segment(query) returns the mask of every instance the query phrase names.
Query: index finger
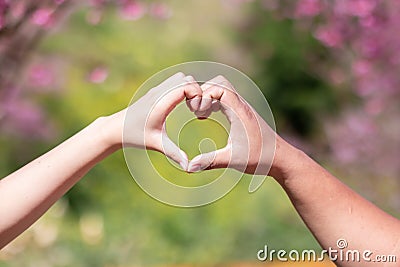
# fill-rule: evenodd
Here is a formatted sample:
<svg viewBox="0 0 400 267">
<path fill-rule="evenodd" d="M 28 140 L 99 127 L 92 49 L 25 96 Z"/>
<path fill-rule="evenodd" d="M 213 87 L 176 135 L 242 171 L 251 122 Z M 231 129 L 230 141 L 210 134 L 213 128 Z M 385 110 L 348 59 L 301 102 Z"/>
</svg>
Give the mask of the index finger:
<svg viewBox="0 0 400 267">
<path fill-rule="evenodd" d="M 230 105 L 235 105 L 239 104 L 240 98 L 233 86 L 224 76 L 220 75 L 202 85 L 201 88 L 203 90 L 202 99 L 206 99 L 217 100 L 223 104 Z M 200 109 L 204 109 L 201 106 Z M 205 102 L 210 102 L 209 100 Z"/>
<path fill-rule="evenodd" d="M 192 107 L 197 108 L 196 105 L 199 105 L 201 96 L 202 96 L 202 91 L 198 83 L 194 81 L 193 77 L 187 76 L 182 79 L 178 85 L 173 88 L 169 88 L 165 89 L 166 93 L 162 95 L 156 100 L 153 112 L 158 115 L 155 123 L 163 123 L 170 112 L 181 102 L 186 98 L 189 102 L 187 103 Z"/>
</svg>

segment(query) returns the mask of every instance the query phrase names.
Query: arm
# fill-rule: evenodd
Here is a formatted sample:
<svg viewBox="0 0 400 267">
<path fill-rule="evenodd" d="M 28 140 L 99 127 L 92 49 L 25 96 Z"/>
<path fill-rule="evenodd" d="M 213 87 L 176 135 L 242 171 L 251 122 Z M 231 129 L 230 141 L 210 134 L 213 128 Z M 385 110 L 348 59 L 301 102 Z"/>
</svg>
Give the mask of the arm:
<svg viewBox="0 0 400 267">
<path fill-rule="evenodd" d="M 345 249 L 364 251 L 369 250 L 374 253 L 368 256 L 373 260 L 377 255 L 396 255 L 398 262 L 400 258 L 400 221 L 381 210 L 355 192 L 319 165 L 305 154 L 291 146 L 278 137 L 278 143 L 271 175 L 279 182 L 289 197 L 298 212 L 306 224 L 323 248 L 338 249 L 336 242 L 340 239 L 345 239 L 349 246 Z M 336 262 L 341 266 L 363 266 L 367 263 L 361 259 L 360 263 L 352 262 Z M 380 266 L 388 266 L 383 263 L 374 263 Z"/>
<path fill-rule="evenodd" d="M 116 144 L 112 144 L 107 141 L 108 135 L 114 133 L 103 130 L 108 128 L 109 122 L 109 118 L 99 118 L 87 127 L 72 137 L 53 149 L 0 181 L 0 248 L 3 247 L 26 229 L 34 222 L 91 169 L 98 162 L 115 151 L 120 147 Z"/>
<path fill-rule="evenodd" d="M 280 183 L 303 220 L 324 249 L 338 249 L 336 243 L 341 237 L 347 241 L 349 250 L 358 249 L 361 253 L 365 250 L 373 251 L 370 259 L 374 259 L 374 255 L 396 255 L 400 261 L 400 221 L 387 214 L 353 191 L 333 176 L 302 152 L 298 150 L 273 133 L 271 128 L 263 120 L 236 92 L 233 87 L 224 77 L 219 76 L 211 81 L 215 86 L 204 88 L 203 98 L 210 98 L 220 102 L 222 112 L 226 114 L 231 126 L 229 141 L 226 147 L 217 151 L 197 156 L 189 164 L 188 171 L 196 171 L 203 169 L 232 167 L 250 174 L 258 174 L 271 175 Z M 362 258 L 360 262 L 342 261 L 337 263 L 341 266 L 363 266 L 367 263 Z M 275 154 L 271 163 L 271 144 L 274 137 L 276 139 Z M 235 152 L 236 150 L 245 152 L 241 153 Z"/>
<path fill-rule="evenodd" d="M 134 109 L 136 117 L 124 122 L 126 109 L 110 116 L 97 119 L 83 130 L 53 149 L 0 181 L 0 248 L 3 247 L 31 225 L 42 215 L 64 194 L 88 172 L 95 164 L 122 147 L 122 134 L 124 125 L 132 129 L 129 136 L 125 138 L 125 145 L 151 149 L 162 152 L 185 167 L 187 166 L 187 157 L 180 150 L 165 134 L 164 122 L 170 111 L 180 102 L 186 98 L 190 108 L 197 108 L 198 98 L 201 94 L 201 88 L 194 82 L 192 77 L 185 77 L 183 73 L 178 73 L 151 90 L 129 108 Z"/>
</svg>

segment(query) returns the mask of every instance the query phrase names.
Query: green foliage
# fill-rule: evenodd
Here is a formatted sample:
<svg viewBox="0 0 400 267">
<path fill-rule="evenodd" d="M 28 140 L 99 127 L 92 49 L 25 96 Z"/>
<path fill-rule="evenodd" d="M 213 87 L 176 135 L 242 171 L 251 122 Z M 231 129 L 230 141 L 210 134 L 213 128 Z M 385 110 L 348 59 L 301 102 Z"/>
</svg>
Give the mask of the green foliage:
<svg viewBox="0 0 400 267">
<path fill-rule="evenodd" d="M 297 29 L 292 20 L 284 18 L 276 18 L 266 15 L 266 11 L 258 7 L 254 9 L 254 14 L 247 24 L 242 27 L 240 38 L 247 50 L 250 51 L 256 62 L 257 70 L 254 77 L 270 104 L 278 125 L 287 130 L 291 130 L 305 137 L 315 136 L 319 129 L 318 120 L 325 114 L 335 111 L 337 100 L 332 88 L 317 76 L 315 61 L 322 61 L 326 55 L 324 49 L 308 32 Z"/>
</svg>

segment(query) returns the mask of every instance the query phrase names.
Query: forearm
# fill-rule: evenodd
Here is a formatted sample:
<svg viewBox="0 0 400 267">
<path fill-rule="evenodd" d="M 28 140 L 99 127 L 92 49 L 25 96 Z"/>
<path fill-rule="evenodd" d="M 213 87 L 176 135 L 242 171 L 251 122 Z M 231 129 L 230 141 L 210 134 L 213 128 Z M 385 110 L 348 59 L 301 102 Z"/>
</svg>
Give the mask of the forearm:
<svg viewBox="0 0 400 267">
<path fill-rule="evenodd" d="M 84 129 L 61 144 L 53 149 L 0 181 L 0 248 L 4 247 L 5 245 L 26 229 L 42 215 L 53 204 L 87 173 L 94 165 L 119 148 L 118 144 L 113 144 L 108 137 L 108 131 L 103 127 L 112 127 L 106 124 L 107 118 L 102 118 L 96 120 Z"/>
<path fill-rule="evenodd" d="M 338 239 L 343 238 L 348 242 L 348 249 L 371 250 L 374 255 L 381 254 L 381 255 L 396 254 L 399 258 L 400 223 L 397 219 L 384 212 L 352 190 L 324 169 L 302 152 L 284 143 L 281 139 L 277 148 L 278 165 L 273 170 L 273 174 L 284 189 L 300 215 L 319 242 L 325 249 L 330 248 L 337 249 L 336 243 Z M 337 262 L 342 266 L 356 266 L 356 262 Z M 278 154 L 285 155 L 284 159 Z M 359 262 L 360 266 L 366 263 Z"/>
</svg>

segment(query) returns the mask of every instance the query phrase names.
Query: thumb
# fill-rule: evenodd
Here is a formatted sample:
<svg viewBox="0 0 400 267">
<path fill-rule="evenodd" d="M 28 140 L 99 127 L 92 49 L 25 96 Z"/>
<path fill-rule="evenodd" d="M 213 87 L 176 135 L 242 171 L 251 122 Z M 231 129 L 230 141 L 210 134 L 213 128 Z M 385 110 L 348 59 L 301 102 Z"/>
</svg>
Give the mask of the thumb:
<svg viewBox="0 0 400 267">
<path fill-rule="evenodd" d="M 187 170 L 189 172 L 196 172 L 201 170 L 221 168 L 226 168 L 228 167 L 231 156 L 230 149 L 227 147 L 214 151 L 198 155 L 190 161 Z"/>
<path fill-rule="evenodd" d="M 182 168 L 182 169 L 186 171 L 188 166 L 188 158 L 185 152 L 178 147 L 168 136 L 167 134 L 163 134 L 162 141 L 162 148 L 161 152 L 163 153 L 168 157 L 179 164 Z"/>
</svg>

